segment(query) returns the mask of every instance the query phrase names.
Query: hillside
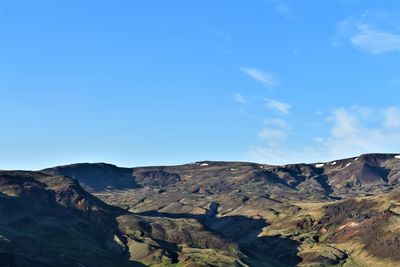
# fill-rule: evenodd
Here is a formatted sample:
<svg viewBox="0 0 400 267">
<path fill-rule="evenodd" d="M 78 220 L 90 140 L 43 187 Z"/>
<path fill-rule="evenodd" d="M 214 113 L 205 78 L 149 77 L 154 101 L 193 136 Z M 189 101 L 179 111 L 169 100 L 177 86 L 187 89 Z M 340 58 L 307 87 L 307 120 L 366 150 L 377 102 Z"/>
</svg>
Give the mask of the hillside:
<svg viewBox="0 0 400 267">
<path fill-rule="evenodd" d="M 281 166 L 241 162 L 218 162 L 206 161 L 176 166 L 125 168 L 103 163 L 87 163 L 53 167 L 38 172 L 24 171 L 0 171 L 0 266 L 144 266 L 240 266 L 398 266 L 400 259 L 397 252 L 400 246 L 400 157 L 394 154 L 367 154 L 357 157 L 322 163 L 306 164 L 293 164 Z"/>
</svg>

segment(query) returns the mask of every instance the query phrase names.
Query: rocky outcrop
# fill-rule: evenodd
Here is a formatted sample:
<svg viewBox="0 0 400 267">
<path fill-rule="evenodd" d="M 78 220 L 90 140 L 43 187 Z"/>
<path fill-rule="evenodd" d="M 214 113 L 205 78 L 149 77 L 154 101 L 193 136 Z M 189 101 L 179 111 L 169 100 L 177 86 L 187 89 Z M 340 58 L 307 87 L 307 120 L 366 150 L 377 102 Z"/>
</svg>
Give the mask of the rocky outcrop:
<svg viewBox="0 0 400 267">
<path fill-rule="evenodd" d="M 400 261 L 398 254 L 400 235 L 399 221 L 400 158 L 393 154 L 370 154 L 357 157 L 316 164 L 292 164 L 281 166 L 240 162 L 217 162 L 207 161 L 175 166 L 123 168 L 108 164 L 75 164 L 47 169 L 40 172 L 18 171 L 0 171 L 0 266 L 168 266 L 176 264 L 180 266 L 318 266 L 343 265 L 362 262 L 366 266 L 376 266 L 377 262 L 384 262 L 385 266 L 397 266 Z"/>
</svg>

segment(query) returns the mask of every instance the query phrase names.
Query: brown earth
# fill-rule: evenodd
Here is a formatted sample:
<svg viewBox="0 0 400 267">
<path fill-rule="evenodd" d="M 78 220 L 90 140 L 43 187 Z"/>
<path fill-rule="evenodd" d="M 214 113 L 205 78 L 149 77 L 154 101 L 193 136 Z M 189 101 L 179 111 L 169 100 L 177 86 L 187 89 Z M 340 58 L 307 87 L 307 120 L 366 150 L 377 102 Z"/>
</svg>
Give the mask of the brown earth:
<svg viewBox="0 0 400 267">
<path fill-rule="evenodd" d="M 215 162 L 207 161 L 177 166 L 122 168 L 104 163 L 94 164 L 85 163 L 54 167 L 39 172 L 19 171 L 0 171 L 0 266 L 248 266 L 398 266 L 400 262 L 399 252 L 400 244 L 400 160 L 392 154 L 370 154 L 352 158 L 316 164 L 293 164 L 281 166 L 239 162 Z"/>
</svg>

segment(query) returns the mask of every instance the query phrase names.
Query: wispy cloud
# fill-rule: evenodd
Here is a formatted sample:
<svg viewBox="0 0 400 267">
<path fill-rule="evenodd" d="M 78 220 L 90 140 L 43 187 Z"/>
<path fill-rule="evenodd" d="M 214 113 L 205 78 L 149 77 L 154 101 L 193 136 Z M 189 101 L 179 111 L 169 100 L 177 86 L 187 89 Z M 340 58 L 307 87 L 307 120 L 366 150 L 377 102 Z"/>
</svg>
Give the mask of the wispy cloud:
<svg viewBox="0 0 400 267">
<path fill-rule="evenodd" d="M 289 134 L 285 131 L 280 129 L 272 129 L 264 128 L 258 133 L 258 137 L 263 140 L 271 143 L 272 144 L 276 142 L 277 141 L 281 141 L 285 140 L 288 135 Z"/>
<path fill-rule="evenodd" d="M 278 118 L 266 118 L 263 122 L 264 126 L 260 132 L 258 133 L 258 137 L 262 140 L 268 144 L 268 146 L 275 146 L 284 141 L 285 141 L 289 134 L 289 129 L 290 129 L 289 125 L 285 120 Z"/>
<path fill-rule="evenodd" d="M 326 161 L 341 158 L 349 157 L 361 154 L 377 152 L 398 153 L 400 149 L 400 106 L 391 106 L 384 108 L 377 109 L 377 108 L 353 106 L 349 107 L 335 108 L 327 118 L 328 128 L 328 132 L 326 136 L 310 136 L 309 140 L 302 143 L 294 143 L 284 131 L 263 131 L 259 133 L 259 138 L 271 138 L 264 145 L 250 148 L 249 153 L 250 157 L 249 160 L 253 160 L 275 164 L 282 164 L 298 162 L 309 162 Z"/>
<path fill-rule="evenodd" d="M 264 120 L 264 124 L 270 126 L 272 126 L 284 129 L 288 129 L 290 128 L 288 123 L 284 120 L 277 118 L 267 118 Z"/>
<path fill-rule="evenodd" d="M 275 164 L 279 165 L 291 163 L 312 162 L 319 162 L 324 160 L 321 157 L 319 151 L 315 150 L 315 147 L 309 146 L 291 146 L 286 143 L 281 142 L 275 145 L 270 146 L 256 147 L 251 147 L 249 151 L 249 161 L 263 162 L 269 164 Z"/>
<path fill-rule="evenodd" d="M 246 104 L 247 102 L 244 96 L 238 93 L 237 93 L 233 95 L 233 100 L 238 103 L 242 104 Z"/>
<path fill-rule="evenodd" d="M 332 124 L 330 131 L 330 135 L 326 140 L 325 146 L 328 154 L 334 157 L 342 157 L 365 153 L 376 152 L 392 152 L 399 149 L 400 143 L 400 128 L 398 107 L 390 107 L 385 109 L 375 110 L 376 118 L 371 115 L 361 114 L 357 108 L 339 108 L 333 111 L 332 115 L 329 119 Z"/>
<path fill-rule="evenodd" d="M 201 23 L 195 23 L 194 26 L 199 30 L 204 33 L 208 35 L 207 38 L 210 39 L 209 46 L 215 51 L 218 56 L 219 59 L 224 60 L 229 59 L 232 54 L 232 50 L 230 46 L 230 42 L 233 38 L 231 34 L 222 29 L 219 28 L 214 25 L 212 25 Z"/>
<path fill-rule="evenodd" d="M 253 68 L 247 68 L 245 67 L 240 69 L 241 71 L 249 76 L 253 79 L 263 84 L 266 88 L 270 88 L 274 87 L 277 83 L 277 78 L 276 80 L 275 74 L 260 70 L 261 69 Z"/>
<path fill-rule="evenodd" d="M 372 29 L 369 25 L 363 24 L 358 26 L 359 31 L 353 35 L 350 39 L 351 43 L 356 46 L 360 49 L 374 54 L 379 54 L 393 51 L 400 50 L 400 35 L 383 31 L 384 30 Z"/>
<path fill-rule="evenodd" d="M 400 108 L 395 106 L 392 106 L 387 108 L 383 110 L 384 122 L 384 126 L 387 128 L 393 129 L 400 128 Z"/>
<path fill-rule="evenodd" d="M 374 54 L 381 54 L 400 50 L 400 35 L 397 30 L 384 29 L 373 24 L 373 20 L 368 13 L 366 13 L 356 18 L 347 18 L 341 21 L 337 25 L 336 32 L 332 40 L 333 46 L 338 46 L 342 45 L 344 41 L 348 42 L 363 51 Z"/>
<path fill-rule="evenodd" d="M 271 109 L 281 114 L 285 114 L 285 115 L 289 114 L 291 106 L 289 103 L 281 102 L 277 100 L 271 99 L 265 99 L 266 104 L 267 108 Z"/>
<path fill-rule="evenodd" d="M 285 18 L 291 18 L 293 13 L 292 14 L 292 10 L 288 4 L 286 3 L 279 2 L 278 4 L 277 2 L 274 8 L 274 9 L 277 13 L 281 15 Z"/>
</svg>

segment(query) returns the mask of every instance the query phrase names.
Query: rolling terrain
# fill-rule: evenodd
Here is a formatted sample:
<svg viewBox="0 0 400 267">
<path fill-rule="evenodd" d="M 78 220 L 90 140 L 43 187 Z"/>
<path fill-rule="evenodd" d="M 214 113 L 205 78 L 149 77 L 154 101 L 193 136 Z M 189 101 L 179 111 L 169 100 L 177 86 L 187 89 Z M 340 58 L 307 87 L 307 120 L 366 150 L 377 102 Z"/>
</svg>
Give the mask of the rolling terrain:
<svg viewBox="0 0 400 267">
<path fill-rule="evenodd" d="M 258 266 L 400 266 L 400 156 L 393 154 L 366 154 L 358 157 L 311 164 L 292 164 L 280 166 L 241 162 L 221 162 L 205 161 L 176 166 L 166 166 L 123 168 L 104 163 L 85 163 L 54 167 L 38 171 L 0 171 L 0 266 Z"/>
</svg>

